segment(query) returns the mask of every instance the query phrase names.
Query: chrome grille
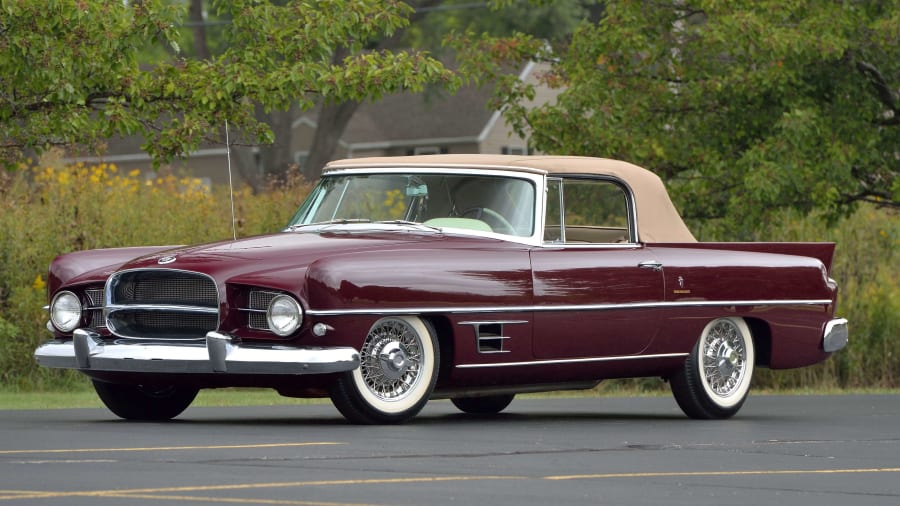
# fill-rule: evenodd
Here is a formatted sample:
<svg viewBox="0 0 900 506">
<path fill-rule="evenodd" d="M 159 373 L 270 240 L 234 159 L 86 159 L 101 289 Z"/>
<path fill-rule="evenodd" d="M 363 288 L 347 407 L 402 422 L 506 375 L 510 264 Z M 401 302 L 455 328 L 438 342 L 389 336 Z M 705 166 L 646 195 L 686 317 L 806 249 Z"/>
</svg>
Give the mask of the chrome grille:
<svg viewBox="0 0 900 506">
<path fill-rule="evenodd" d="M 85 308 L 86 312 L 86 325 L 91 328 L 99 328 L 107 326 L 103 314 L 103 303 L 104 291 L 102 286 L 96 288 L 89 288 L 85 290 L 85 294 L 88 300 L 88 307 Z"/>
<path fill-rule="evenodd" d="M 279 293 L 273 292 L 256 290 L 250 292 L 249 301 L 248 326 L 251 328 L 261 330 L 270 330 L 266 316 L 266 311 L 270 302 Z"/>
<path fill-rule="evenodd" d="M 107 321 L 110 331 L 119 337 L 158 339 L 192 339 L 204 337 L 208 331 L 217 330 L 219 321 L 217 288 L 213 280 L 205 275 L 190 272 L 164 269 L 126 271 L 114 274 L 109 281 L 110 300 L 107 306 Z"/>
<path fill-rule="evenodd" d="M 208 331 L 215 330 L 218 324 L 218 315 L 196 314 L 185 312 L 159 311 L 138 311 L 124 311 L 115 313 L 117 330 L 122 330 L 121 324 L 125 324 L 129 334 L 142 337 L 149 336 L 154 338 L 175 337 L 203 337 Z"/>
<path fill-rule="evenodd" d="M 211 279 L 194 274 L 179 273 L 179 275 L 165 274 L 154 271 L 145 271 L 131 276 L 122 276 L 114 291 L 113 296 L 116 302 L 174 304 L 195 305 L 215 307 L 217 303 L 217 295 L 215 286 Z"/>
</svg>

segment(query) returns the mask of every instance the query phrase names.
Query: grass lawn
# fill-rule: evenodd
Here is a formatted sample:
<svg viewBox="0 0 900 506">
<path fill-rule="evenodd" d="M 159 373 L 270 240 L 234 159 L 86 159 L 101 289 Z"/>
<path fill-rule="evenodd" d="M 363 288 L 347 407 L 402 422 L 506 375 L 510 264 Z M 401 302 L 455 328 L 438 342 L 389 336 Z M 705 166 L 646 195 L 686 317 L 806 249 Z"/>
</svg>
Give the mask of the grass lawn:
<svg viewBox="0 0 900 506">
<path fill-rule="evenodd" d="M 0 410 L 64 409 L 71 408 L 104 408 L 103 404 L 92 389 L 58 392 L 47 391 L 17 392 L 0 390 Z M 273 390 L 263 389 L 229 389 L 206 389 L 201 391 L 192 406 L 199 406 L 214 407 L 221 406 L 294 405 L 307 404 L 319 402 L 328 402 L 328 399 L 299 399 L 282 397 Z"/>
</svg>

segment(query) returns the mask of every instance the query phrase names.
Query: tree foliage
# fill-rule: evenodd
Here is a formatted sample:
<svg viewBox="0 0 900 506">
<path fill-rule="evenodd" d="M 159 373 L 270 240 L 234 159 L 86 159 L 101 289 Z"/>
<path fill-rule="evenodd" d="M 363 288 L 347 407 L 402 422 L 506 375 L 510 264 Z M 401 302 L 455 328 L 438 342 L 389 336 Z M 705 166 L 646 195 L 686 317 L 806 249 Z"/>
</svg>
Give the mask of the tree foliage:
<svg viewBox="0 0 900 506">
<path fill-rule="evenodd" d="M 465 0 L 407 0 L 408 5 L 414 10 L 407 28 L 392 35 L 373 42 L 374 47 L 381 50 L 392 50 L 404 47 L 415 47 L 438 53 L 443 51 L 443 39 L 450 31 L 464 29 L 496 36 L 508 36 L 518 30 L 544 37 L 559 37 L 571 33 L 581 20 L 590 13 L 590 8 L 596 4 L 596 0 L 561 0 L 543 2 L 538 6 L 530 5 L 528 0 L 511 0 L 492 14 L 487 3 L 478 3 Z M 337 104 L 326 104 L 318 112 L 316 130 L 303 170 L 308 179 L 313 180 L 318 178 L 324 165 L 332 159 L 345 129 L 360 105 L 359 101 L 349 101 Z"/>
<path fill-rule="evenodd" d="M 455 75 L 426 53 L 414 51 L 365 51 L 370 40 L 390 35 L 408 24 L 409 7 L 398 1 L 364 0 L 335 0 L 271 2 L 254 0 L 215 1 L 215 7 L 233 20 L 229 33 L 230 43 L 225 50 L 207 59 L 179 58 L 177 27 L 187 5 L 165 0 L 50 0 L 1 0 L 0 5 L 0 157 L 9 166 L 53 146 L 79 145 L 96 152 L 106 140 L 115 135 L 141 134 L 147 140 L 143 147 L 158 163 L 185 155 L 205 142 L 220 142 L 223 124 L 243 133 L 238 143 L 271 143 L 271 129 L 254 117 L 254 106 L 283 111 L 295 103 L 307 109 L 317 100 L 337 102 L 375 98 L 404 89 L 417 91 L 432 83 L 454 89 L 459 83 Z M 148 47 L 163 48 L 169 56 L 149 64 L 138 60 Z M 337 48 L 350 48 L 346 57 L 332 63 L 332 56 Z"/>
<path fill-rule="evenodd" d="M 900 207 L 900 3 L 896 0 L 853 2 L 806 0 L 682 0 L 676 1 L 610 0 L 599 23 L 585 23 L 571 39 L 554 45 L 526 36 L 505 39 L 468 37 L 455 42 L 466 53 L 462 59 L 486 76 L 498 72 L 500 60 L 543 59 L 553 62 L 553 70 L 543 78 L 546 84 L 563 90 L 556 102 L 532 110 L 523 106 L 535 91 L 510 80 L 499 90 L 495 102 L 540 151 L 622 158 L 653 169 L 669 181 L 686 217 L 700 219 L 729 217 L 730 226 L 745 225 L 744 234 L 752 232 L 754 222 L 773 209 L 789 206 L 806 212 L 822 208 L 835 217 L 861 201 Z"/>
</svg>

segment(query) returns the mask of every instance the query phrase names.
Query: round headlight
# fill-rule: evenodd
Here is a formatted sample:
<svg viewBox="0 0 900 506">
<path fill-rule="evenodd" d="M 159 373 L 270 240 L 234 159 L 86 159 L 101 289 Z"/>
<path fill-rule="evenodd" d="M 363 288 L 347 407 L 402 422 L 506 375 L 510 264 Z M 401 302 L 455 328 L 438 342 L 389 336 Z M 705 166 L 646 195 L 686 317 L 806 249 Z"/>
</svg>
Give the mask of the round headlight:
<svg viewBox="0 0 900 506">
<path fill-rule="evenodd" d="M 302 323 L 303 319 L 302 309 L 299 303 L 293 298 L 287 295 L 278 295 L 273 298 L 269 304 L 266 315 L 268 324 L 271 331 L 280 336 L 286 336 L 296 331 Z"/>
<path fill-rule="evenodd" d="M 82 306 L 80 300 L 74 293 L 67 291 L 61 291 L 53 299 L 50 306 L 50 317 L 53 324 L 60 332 L 70 332 L 76 329 L 80 324 L 82 313 Z"/>
</svg>

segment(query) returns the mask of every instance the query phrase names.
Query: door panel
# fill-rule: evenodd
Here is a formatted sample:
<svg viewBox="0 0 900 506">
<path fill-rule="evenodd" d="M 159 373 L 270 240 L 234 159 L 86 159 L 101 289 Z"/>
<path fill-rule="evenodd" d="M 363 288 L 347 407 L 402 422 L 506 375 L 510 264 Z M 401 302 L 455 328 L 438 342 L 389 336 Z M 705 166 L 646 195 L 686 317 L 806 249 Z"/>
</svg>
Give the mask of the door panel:
<svg viewBox="0 0 900 506">
<path fill-rule="evenodd" d="M 651 253 L 639 245 L 629 248 L 602 246 L 592 247 L 588 246 L 564 247 L 532 249 L 535 312 L 534 349 L 536 358 L 543 359 L 619 356 L 638 354 L 648 346 L 656 334 L 660 319 L 660 309 L 630 306 L 663 301 L 663 275 L 661 270 L 638 266 L 643 262 L 653 261 Z"/>
</svg>

